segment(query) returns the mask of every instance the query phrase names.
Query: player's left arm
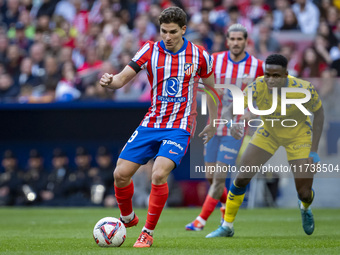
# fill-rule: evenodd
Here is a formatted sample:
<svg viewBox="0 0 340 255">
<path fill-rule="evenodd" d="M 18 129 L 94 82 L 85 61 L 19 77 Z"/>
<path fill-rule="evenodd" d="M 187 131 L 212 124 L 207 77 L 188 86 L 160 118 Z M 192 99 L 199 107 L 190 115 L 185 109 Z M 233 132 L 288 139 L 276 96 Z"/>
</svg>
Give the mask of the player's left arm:
<svg viewBox="0 0 340 255">
<path fill-rule="evenodd" d="M 207 103 L 209 114 L 210 123 L 207 125 L 199 135 L 199 137 L 203 137 L 204 143 L 205 145 L 215 134 L 217 129 L 214 125 L 214 121 L 213 120 L 217 119 L 217 109 L 219 100 L 217 99 L 215 94 L 210 90 L 214 89 L 215 85 L 214 79 L 214 75 L 213 73 L 207 78 L 202 78 L 202 80 L 206 89 L 211 92 L 210 94 L 215 98 L 213 98 L 209 95 L 207 95 Z"/>
<path fill-rule="evenodd" d="M 313 132 L 312 133 L 312 144 L 310 153 L 309 158 L 311 158 L 313 162 L 311 163 L 316 163 L 320 162 L 320 159 L 318 154 L 317 153 L 319 143 L 323 128 L 324 118 L 324 112 L 321 99 L 320 99 L 318 94 L 313 85 L 309 84 L 307 89 L 310 91 L 311 95 L 311 100 L 307 103 L 306 104 L 307 109 L 313 112 L 314 117 L 312 127 Z"/>
<path fill-rule="evenodd" d="M 312 158 L 313 158 L 313 163 L 317 163 L 320 162 L 320 159 L 317 153 L 319 143 L 323 128 L 324 118 L 324 110 L 322 104 L 321 106 L 317 111 L 313 112 L 314 117 L 313 122 L 313 127 L 312 142 L 311 151 L 309 156 Z"/>
</svg>

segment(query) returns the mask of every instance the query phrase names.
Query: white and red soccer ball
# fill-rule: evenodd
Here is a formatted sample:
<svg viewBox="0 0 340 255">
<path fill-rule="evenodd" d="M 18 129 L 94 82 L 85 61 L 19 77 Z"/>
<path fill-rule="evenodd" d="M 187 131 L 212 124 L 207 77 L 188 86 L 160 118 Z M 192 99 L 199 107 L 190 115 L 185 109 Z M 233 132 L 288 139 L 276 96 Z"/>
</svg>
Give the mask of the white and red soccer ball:
<svg viewBox="0 0 340 255">
<path fill-rule="evenodd" d="M 113 217 L 107 217 L 100 219 L 95 225 L 95 226 L 93 230 L 93 236 L 96 243 L 101 247 L 117 247 L 121 246 L 124 242 L 126 238 L 126 229 L 124 225 L 120 220 Z"/>
</svg>

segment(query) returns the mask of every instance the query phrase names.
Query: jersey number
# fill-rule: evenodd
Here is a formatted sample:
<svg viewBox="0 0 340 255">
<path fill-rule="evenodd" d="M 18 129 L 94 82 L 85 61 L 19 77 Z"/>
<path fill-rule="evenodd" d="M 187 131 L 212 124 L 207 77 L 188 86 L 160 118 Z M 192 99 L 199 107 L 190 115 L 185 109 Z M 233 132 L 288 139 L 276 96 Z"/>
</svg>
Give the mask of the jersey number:
<svg viewBox="0 0 340 255">
<path fill-rule="evenodd" d="M 257 133 L 261 134 L 262 136 L 267 137 L 269 136 L 269 132 L 267 131 L 262 127 L 260 127 L 257 131 Z"/>
<path fill-rule="evenodd" d="M 138 131 L 135 131 L 129 139 L 128 141 L 129 143 L 133 141 L 138 134 Z"/>
</svg>

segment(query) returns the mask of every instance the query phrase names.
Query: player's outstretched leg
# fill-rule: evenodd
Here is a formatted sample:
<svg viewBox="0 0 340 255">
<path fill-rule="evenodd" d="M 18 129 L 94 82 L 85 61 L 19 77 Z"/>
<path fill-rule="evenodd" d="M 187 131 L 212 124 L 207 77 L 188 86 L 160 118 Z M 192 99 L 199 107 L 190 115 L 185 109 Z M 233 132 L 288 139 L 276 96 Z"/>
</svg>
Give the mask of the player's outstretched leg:
<svg viewBox="0 0 340 255">
<path fill-rule="evenodd" d="M 304 231 L 307 235 L 311 235 L 314 231 L 315 226 L 314 219 L 310 206 L 314 198 L 315 194 L 314 190 L 312 188 L 312 197 L 310 201 L 306 202 L 304 202 L 299 199 L 298 203 L 300 210 L 302 218 L 302 224 Z"/>
</svg>

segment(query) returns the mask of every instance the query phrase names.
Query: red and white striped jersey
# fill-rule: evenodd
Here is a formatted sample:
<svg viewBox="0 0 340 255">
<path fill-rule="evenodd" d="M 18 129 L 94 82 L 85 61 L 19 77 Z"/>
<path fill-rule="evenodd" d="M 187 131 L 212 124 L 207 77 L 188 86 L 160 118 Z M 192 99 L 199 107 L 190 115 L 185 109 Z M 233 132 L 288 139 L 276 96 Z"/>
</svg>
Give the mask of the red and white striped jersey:
<svg viewBox="0 0 340 255">
<path fill-rule="evenodd" d="M 212 55 L 214 60 L 214 66 L 213 64 L 215 79 L 215 84 L 231 84 L 236 86 L 243 90 L 249 83 L 253 81 L 258 77 L 264 75 L 264 62 L 255 58 L 254 56 L 250 55 L 246 52 L 245 58 L 238 62 L 234 62 L 230 57 L 230 51 L 225 51 L 223 52 L 215 53 Z M 227 117 L 229 121 L 233 116 L 227 116 L 224 112 L 228 106 L 232 103 L 232 96 L 230 90 L 225 89 L 224 92 L 225 92 L 221 98 L 223 105 L 219 104 L 218 111 L 218 119 L 226 118 Z M 230 131 L 228 130 L 227 126 L 222 124 L 217 127 L 216 135 L 223 136 L 230 135 Z"/>
<path fill-rule="evenodd" d="M 213 60 L 204 48 L 196 45 L 184 38 L 184 43 L 182 47 L 178 52 L 174 53 L 166 49 L 163 41 L 159 42 L 155 42 L 147 41 L 144 45 L 135 55 L 129 65 L 133 69 L 138 72 L 141 69 L 146 69 L 151 89 L 151 106 L 140 125 L 145 127 L 160 128 L 178 128 L 186 130 L 191 133 L 195 129 L 196 117 L 196 96 L 198 87 L 197 78 L 208 78 L 212 73 Z"/>
</svg>

